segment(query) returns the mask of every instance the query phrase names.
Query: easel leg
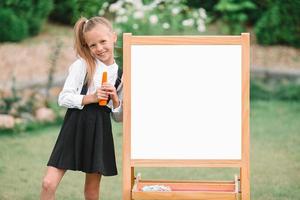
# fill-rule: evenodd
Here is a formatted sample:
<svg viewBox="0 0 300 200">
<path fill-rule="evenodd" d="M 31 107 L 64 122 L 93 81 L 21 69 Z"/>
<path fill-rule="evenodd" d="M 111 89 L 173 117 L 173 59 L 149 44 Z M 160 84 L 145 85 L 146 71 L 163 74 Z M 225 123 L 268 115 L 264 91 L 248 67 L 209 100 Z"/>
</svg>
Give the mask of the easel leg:
<svg viewBox="0 0 300 200">
<path fill-rule="evenodd" d="M 131 189 L 133 187 L 135 178 L 134 169 L 134 167 L 131 167 Z"/>
<path fill-rule="evenodd" d="M 123 200 L 132 200 L 131 195 L 131 190 L 132 186 L 131 182 L 132 176 L 132 171 L 130 167 L 125 167 L 125 165 L 123 165 Z"/>
<path fill-rule="evenodd" d="M 247 167 L 243 167 L 241 168 L 240 169 L 240 179 L 241 195 L 241 200 L 250 200 L 250 183 L 249 168 Z"/>
</svg>

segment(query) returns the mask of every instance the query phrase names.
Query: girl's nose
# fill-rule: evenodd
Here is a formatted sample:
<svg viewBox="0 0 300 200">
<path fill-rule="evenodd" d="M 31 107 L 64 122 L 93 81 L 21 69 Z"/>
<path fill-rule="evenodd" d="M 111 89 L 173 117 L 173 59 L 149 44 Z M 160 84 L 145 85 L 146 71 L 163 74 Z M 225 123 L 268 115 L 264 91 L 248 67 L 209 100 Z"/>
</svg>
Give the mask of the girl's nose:
<svg viewBox="0 0 300 200">
<path fill-rule="evenodd" d="M 103 49 L 102 45 L 98 44 L 97 47 L 96 51 L 97 49 L 97 52 L 101 52 Z"/>
</svg>

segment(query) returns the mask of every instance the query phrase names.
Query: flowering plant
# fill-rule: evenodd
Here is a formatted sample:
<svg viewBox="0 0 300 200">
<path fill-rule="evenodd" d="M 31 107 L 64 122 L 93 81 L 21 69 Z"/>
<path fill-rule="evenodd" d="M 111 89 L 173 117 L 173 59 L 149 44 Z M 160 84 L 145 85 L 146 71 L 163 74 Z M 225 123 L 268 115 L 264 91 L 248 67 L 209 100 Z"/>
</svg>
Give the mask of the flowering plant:
<svg viewBox="0 0 300 200">
<path fill-rule="evenodd" d="M 99 13 L 100 15 L 104 15 L 106 10 L 108 10 L 110 15 L 113 15 L 115 29 L 119 34 L 123 32 L 131 32 L 136 35 L 143 34 L 151 35 L 156 34 L 174 34 L 183 33 L 187 34 L 190 33 L 194 34 L 205 31 L 206 12 L 203 8 L 197 9 L 191 8 L 184 4 L 184 0 L 155 0 L 149 4 L 143 4 L 142 0 L 119 0 L 111 5 L 104 3 Z"/>
</svg>

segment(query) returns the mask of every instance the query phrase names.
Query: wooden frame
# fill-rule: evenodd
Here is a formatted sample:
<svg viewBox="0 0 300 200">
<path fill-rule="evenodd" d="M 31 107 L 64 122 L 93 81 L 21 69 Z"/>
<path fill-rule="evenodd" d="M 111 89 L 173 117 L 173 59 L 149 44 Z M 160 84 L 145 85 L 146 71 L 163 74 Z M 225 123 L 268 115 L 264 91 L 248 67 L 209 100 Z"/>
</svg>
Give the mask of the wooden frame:
<svg viewBox="0 0 300 200">
<path fill-rule="evenodd" d="M 249 59 L 250 37 L 249 33 L 242 33 L 241 36 L 133 36 L 129 33 L 125 33 L 123 36 L 123 46 L 124 93 L 124 104 L 123 149 L 123 200 L 140 199 L 150 199 L 155 197 L 148 194 L 144 195 L 140 193 L 132 193 L 134 182 L 134 167 L 223 167 L 240 168 L 240 198 L 243 200 L 250 200 L 250 194 L 249 149 L 250 142 L 249 117 L 250 108 L 249 97 L 249 84 L 250 80 L 249 69 Z M 241 160 L 175 160 L 145 159 L 131 159 L 131 45 L 163 45 L 182 44 L 187 45 L 191 44 L 228 45 L 242 45 L 242 69 L 241 73 L 242 81 L 241 94 L 242 103 L 241 114 L 242 122 L 241 131 L 242 135 Z M 211 194 L 198 192 L 190 198 L 187 197 L 190 195 L 172 194 L 174 195 L 164 197 L 158 194 L 154 199 L 227 199 L 232 199 L 232 196 L 227 198 L 225 194 L 219 194 L 219 198 L 215 195 Z"/>
</svg>

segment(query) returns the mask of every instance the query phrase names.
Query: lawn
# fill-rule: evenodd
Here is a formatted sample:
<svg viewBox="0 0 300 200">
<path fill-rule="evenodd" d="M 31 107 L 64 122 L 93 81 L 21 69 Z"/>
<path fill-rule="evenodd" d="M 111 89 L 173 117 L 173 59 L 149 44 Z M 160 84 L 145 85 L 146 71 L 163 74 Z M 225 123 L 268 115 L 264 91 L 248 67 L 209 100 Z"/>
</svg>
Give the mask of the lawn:
<svg viewBox="0 0 300 200">
<path fill-rule="evenodd" d="M 251 197 L 255 200 L 275 200 L 300 199 L 300 156 L 300 103 L 294 102 L 264 101 L 253 101 L 251 104 Z M 60 127 L 48 127 L 37 131 L 21 133 L 16 135 L 0 135 L 0 199 L 3 200 L 21 199 L 28 200 L 38 199 L 42 177 L 44 176 L 45 166 L 54 144 Z M 194 168 L 190 169 L 174 168 L 172 169 L 160 168 L 154 169 L 137 169 L 137 171 L 142 172 L 143 177 L 149 178 L 198 179 L 231 179 L 234 173 L 239 172 L 235 169 L 226 170 L 214 169 L 198 169 Z M 119 172 L 119 176 L 113 177 L 103 177 L 101 185 L 101 200 L 117 200 L 121 199 L 121 177 L 122 135 L 122 128 L 121 124 L 114 124 L 114 135 L 118 166 Z M 57 192 L 57 199 L 72 200 L 83 199 L 83 194 L 84 174 L 80 172 L 75 172 L 69 171 L 65 175 Z"/>
</svg>

